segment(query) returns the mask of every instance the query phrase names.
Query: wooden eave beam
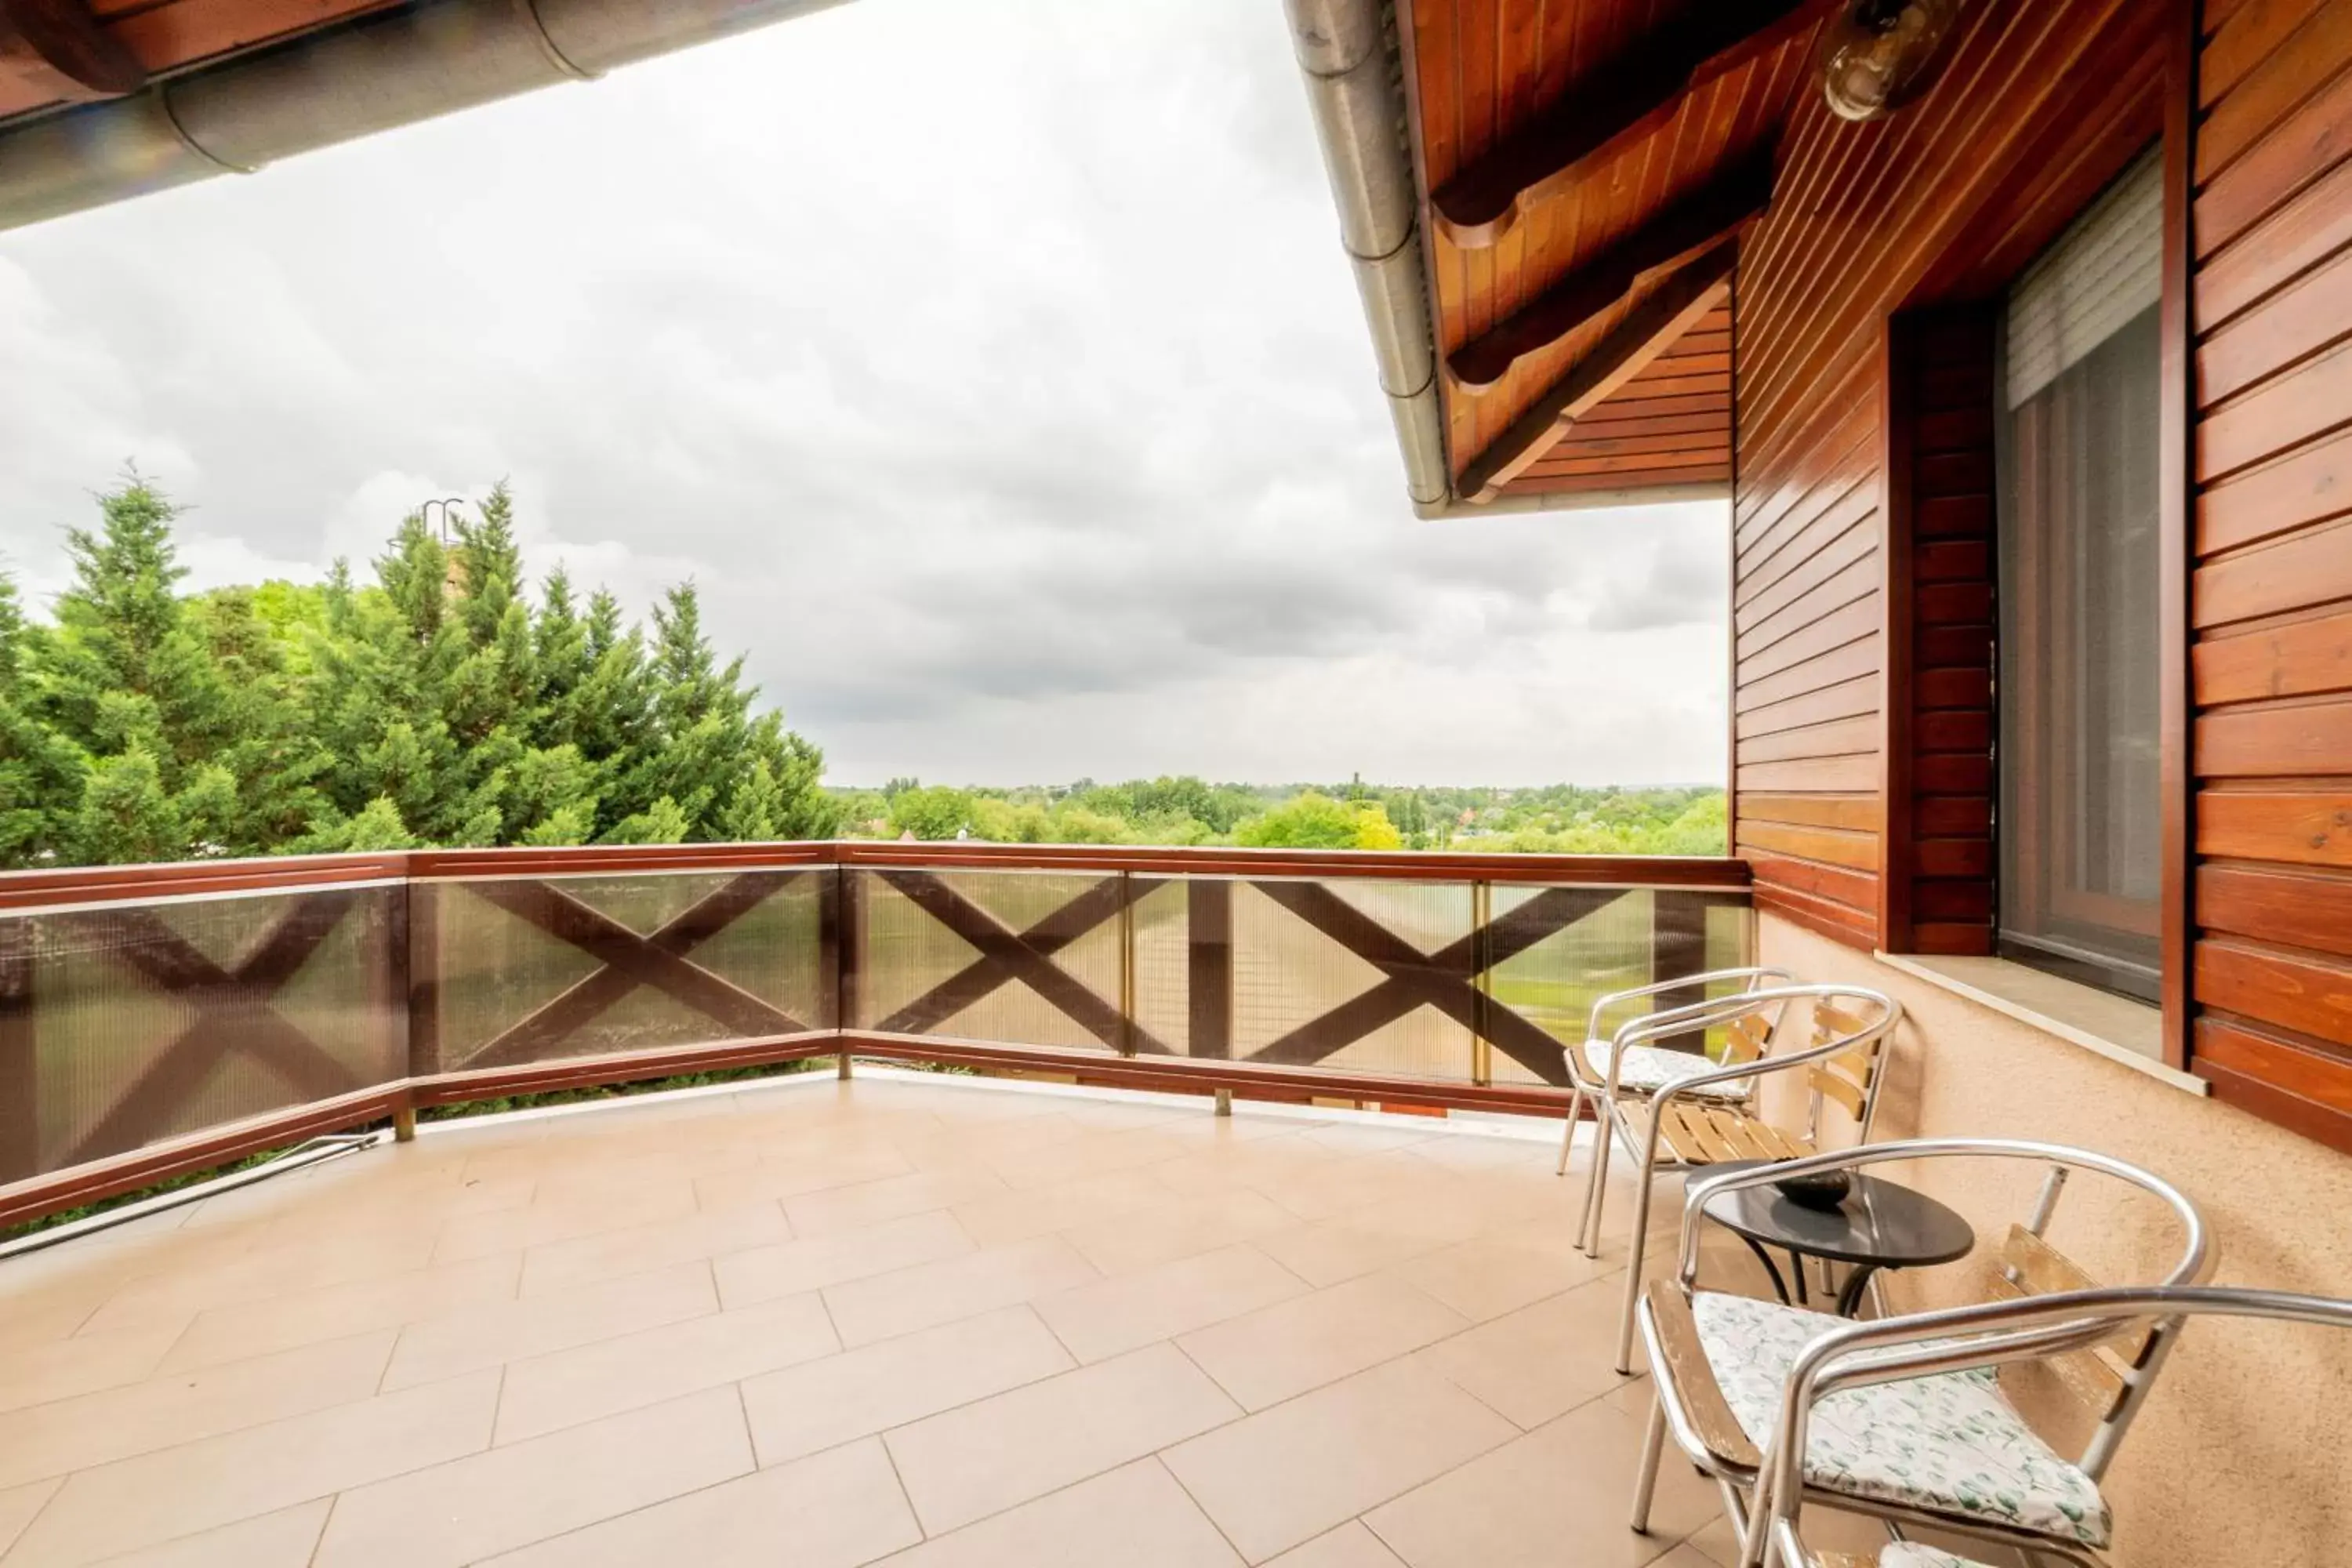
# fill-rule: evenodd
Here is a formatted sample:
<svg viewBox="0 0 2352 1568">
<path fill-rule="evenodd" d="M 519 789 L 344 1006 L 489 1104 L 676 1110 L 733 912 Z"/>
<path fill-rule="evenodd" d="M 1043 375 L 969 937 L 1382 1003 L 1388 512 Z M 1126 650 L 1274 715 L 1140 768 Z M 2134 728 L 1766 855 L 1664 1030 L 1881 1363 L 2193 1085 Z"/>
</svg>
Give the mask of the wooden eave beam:
<svg viewBox="0 0 2352 1568">
<path fill-rule="evenodd" d="M 1675 268 L 1733 237 L 1764 212 L 1771 194 L 1772 158 L 1769 147 L 1760 148 L 1685 195 L 1553 285 L 1516 313 L 1450 353 L 1446 367 L 1459 384 L 1476 390 L 1498 383 L 1518 359 L 1560 340 L 1612 307 L 1646 280 Z"/>
<path fill-rule="evenodd" d="M 1475 502 L 1492 501 L 1507 485 L 1554 447 L 1575 421 L 1612 395 L 1729 296 L 1738 243 L 1727 240 L 1679 269 L 1640 304 L 1465 468 L 1456 485 L 1457 493 Z"/>
<path fill-rule="evenodd" d="M 1672 120 L 1690 93 L 1810 29 L 1829 9 L 1828 0 L 1702 0 L 1685 16 L 1637 43 L 1629 55 L 1570 89 L 1529 121 L 1455 173 L 1431 197 L 1436 226 L 1459 248 L 1485 248 L 1496 243 L 1536 202 L 1568 192 L 1629 148 L 1652 136 Z"/>
<path fill-rule="evenodd" d="M 60 98 L 76 100 L 123 95 L 139 90 L 148 80 L 148 72 L 124 44 L 102 25 L 81 0 L 0 0 L 0 72 L 32 78 Z"/>
</svg>

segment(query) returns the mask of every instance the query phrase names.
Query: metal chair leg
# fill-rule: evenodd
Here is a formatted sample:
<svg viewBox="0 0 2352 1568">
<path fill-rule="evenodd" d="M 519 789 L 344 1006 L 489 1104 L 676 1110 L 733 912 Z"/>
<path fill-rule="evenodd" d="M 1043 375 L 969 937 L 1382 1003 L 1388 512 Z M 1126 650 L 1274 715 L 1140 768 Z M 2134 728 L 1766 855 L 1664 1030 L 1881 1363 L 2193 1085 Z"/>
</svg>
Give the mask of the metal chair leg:
<svg viewBox="0 0 2352 1568">
<path fill-rule="evenodd" d="M 1651 1510 L 1666 1432 L 1666 1424 L 1663 1403 L 1664 1394 L 1661 1391 L 1654 1402 L 1647 1426 L 1637 1478 L 1630 1525 L 1636 1533 L 1648 1533 Z"/>
<path fill-rule="evenodd" d="M 1621 1374 L 1631 1375 L 1631 1353 L 1636 1328 L 1636 1309 L 1644 1284 L 1642 1272 L 1645 1251 L 1647 1224 L 1654 1182 L 1654 1171 L 1646 1149 L 1635 1177 L 1627 1268 L 1627 1283 L 1622 1315 L 1616 1368 Z"/>
<path fill-rule="evenodd" d="M 1570 1157 L 1574 1134 L 1580 1121 L 1585 1100 L 1584 1092 L 1580 1085 L 1573 1088 L 1561 1144 L 1559 1159 L 1556 1174 L 1561 1176 L 1566 1174 Z"/>
<path fill-rule="evenodd" d="M 1583 1222 L 1579 1237 L 1579 1248 L 1588 1257 L 1598 1258 L 1600 1249 L 1601 1224 L 1614 1132 L 1613 1107 L 1604 1099 L 1595 1095 L 1596 1124 L 1595 1147 L 1585 1192 Z"/>
</svg>

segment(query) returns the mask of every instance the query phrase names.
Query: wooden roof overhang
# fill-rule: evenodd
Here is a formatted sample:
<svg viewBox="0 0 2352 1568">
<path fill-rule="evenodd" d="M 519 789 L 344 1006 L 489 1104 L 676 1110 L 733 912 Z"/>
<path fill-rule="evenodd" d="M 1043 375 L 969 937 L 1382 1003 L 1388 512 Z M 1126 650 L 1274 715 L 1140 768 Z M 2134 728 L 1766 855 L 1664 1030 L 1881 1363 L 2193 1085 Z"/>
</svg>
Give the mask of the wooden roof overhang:
<svg viewBox="0 0 2352 1568">
<path fill-rule="evenodd" d="M 394 8 L 401 0 L 0 0 L 0 123 L 44 114 L 81 103 L 127 95 L 164 79 L 251 49 L 278 43 L 366 14 Z"/>
<path fill-rule="evenodd" d="M 1831 7 L 1822 0 L 1396 0 L 1412 147 L 1420 197 L 1453 505 L 1576 505 L 1602 500 L 1728 496 L 1733 458 L 1733 266 L 1739 237 L 1771 200 L 1774 147 L 1791 106 L 1810 85 L 1813 38 Z"/>
</svg>

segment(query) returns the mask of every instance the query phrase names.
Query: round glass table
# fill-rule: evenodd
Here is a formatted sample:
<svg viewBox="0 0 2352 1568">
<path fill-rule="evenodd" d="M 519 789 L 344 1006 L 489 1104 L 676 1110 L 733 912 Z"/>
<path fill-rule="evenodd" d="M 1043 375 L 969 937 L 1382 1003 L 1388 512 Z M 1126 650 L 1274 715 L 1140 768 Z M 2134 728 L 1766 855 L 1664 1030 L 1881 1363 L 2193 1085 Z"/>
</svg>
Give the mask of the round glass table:
<svg viewBox="0 0 2352 1568">
<path fill-rule="evenodd" d="M 1937 1265 L 1962 1258 L 1975 1247 L 1974 1231 L 1962 1216 L 1933 1198 L 1895 1182 L 1850 1170 L 1851 1189 L 1837 1208 L 1819 1209 L 1797 1203 L 1768 1183 L 1710 1197 L 1701 1212 L 1744 1241 L 1764 1265 L 1782 1302 L 1808 1306 L 1805 1259 L 1848 1266 L 1848 1273 L 1836 1289 L 1835 1310 L 1842 1316 L 1853 1316 L 1867 1282 L 1878 1270 Z M 1769 1252 L 1768 1247 L 1789 1253 L 1795 1299 Z M 1762 1162 L 1726 1162 L 1698 1173 L 1706 1176 L 1756 1166 Z"/>
</svg>

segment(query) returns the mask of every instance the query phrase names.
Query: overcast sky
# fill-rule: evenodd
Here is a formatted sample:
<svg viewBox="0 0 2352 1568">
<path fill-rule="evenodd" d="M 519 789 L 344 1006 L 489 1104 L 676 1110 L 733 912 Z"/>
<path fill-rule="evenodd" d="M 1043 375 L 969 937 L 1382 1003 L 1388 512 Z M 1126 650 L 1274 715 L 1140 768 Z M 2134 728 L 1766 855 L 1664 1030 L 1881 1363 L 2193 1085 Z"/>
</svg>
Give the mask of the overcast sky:
<svg viewBox="0 0 2352 1568">
<path fill-rule="evenodd" d="M 513 482 L 533 571 L 562 562 L 641 609 L 666 583 L 697 580 L 715 637 L 828 754 L 832 779 L 1007 783 L 1183 772 L 1266 782 L 1347 776 L 1405 783 L 1718 782 L 1725 763 L 1722 505 L 1430 523 L 1414 521 L 1276 1 L 862 0 L 757 34 L 231 177 L 0 237 L 0 557 L 38 605 L 63 581 L 62 530 L 90 516 L 89 493 L 131 458 L 191 507 L 184 552 L 196 585 L 317 575 L 339 554 L 363 565 L 418 500 Z"/>
</svg>

